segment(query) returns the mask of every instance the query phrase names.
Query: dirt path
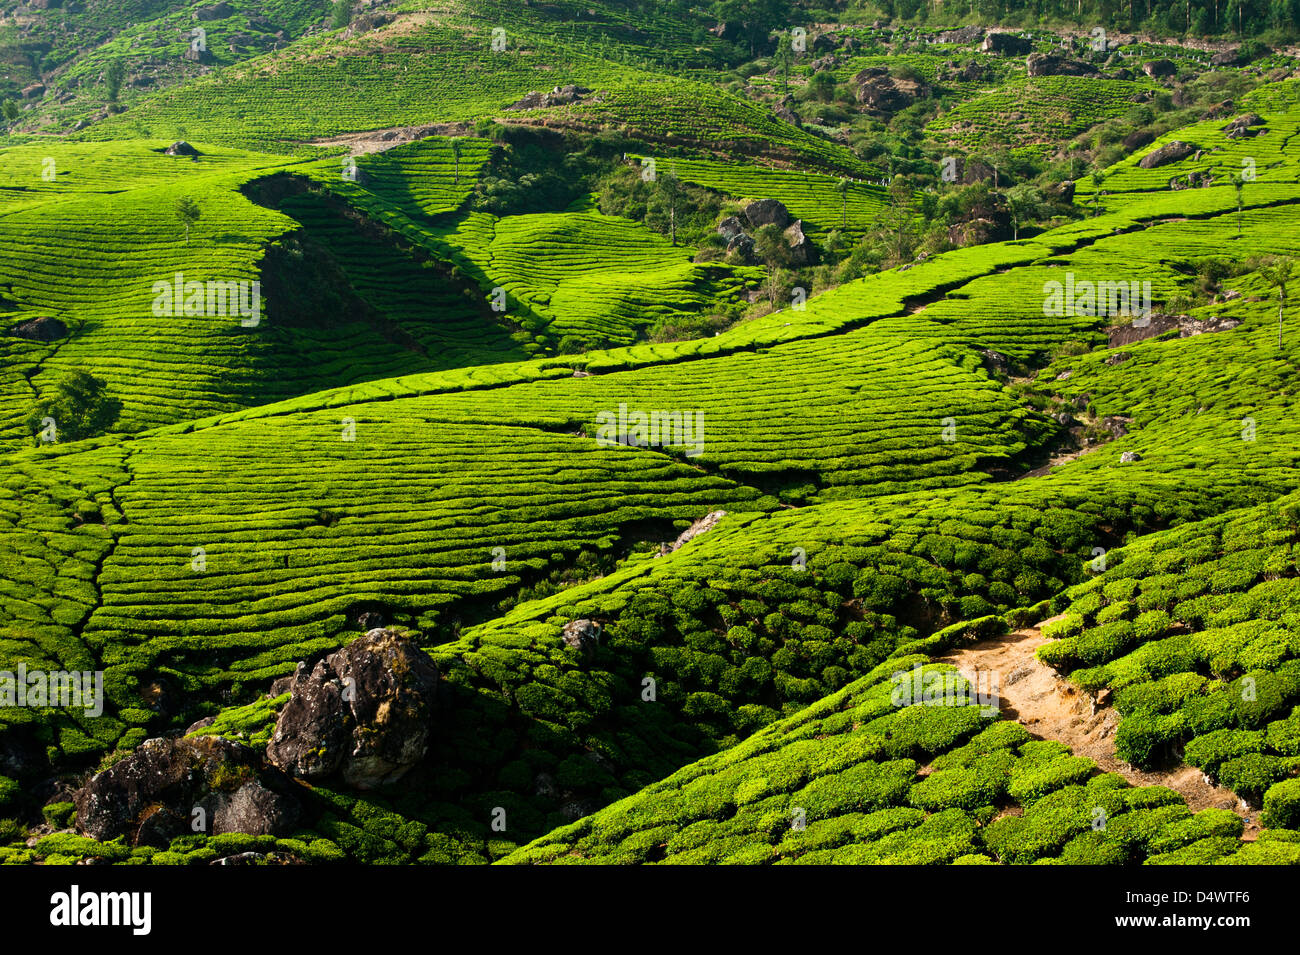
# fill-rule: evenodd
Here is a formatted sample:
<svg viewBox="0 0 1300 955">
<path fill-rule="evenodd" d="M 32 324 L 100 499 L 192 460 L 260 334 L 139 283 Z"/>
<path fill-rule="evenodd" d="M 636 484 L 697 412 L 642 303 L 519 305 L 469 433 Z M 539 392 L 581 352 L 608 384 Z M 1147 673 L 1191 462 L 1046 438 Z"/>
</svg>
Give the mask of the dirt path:
<svg viewBox="0 0 1300 955">
<path fill-rule="evenodd" d="M 1033 652 L 1046 641 L 1040 626 L 1015 631 L 1001 638 L 984 641 L 942 657 L 937 662 L 951 663 L 970 680 L 977 670 L 992 674 L 992 688 L 999 696 L 1002 716 L 1019 721 L 1037 738 L 1056 740 L 1070 747 L 1075 754 L 1093 759 L 1103 771 L 1118 773 L 1135 786 L 1163 785 L 1181 794 L 1193 812 L 1212 807 L 1233 810 L 1247 822 L 1243 838 L 1252 841 L 1260 830 L 1256 811 L 1244 810 L 1231 790 L 1206 783 L 1200 770 L 1187 764 L 1167 770 L 1141 771 L 1115 758 L 1114 735 L 1120 716 L 1111 706 L 1095 706 L 1091 697 L 1036 660 Z"/>
</svg>

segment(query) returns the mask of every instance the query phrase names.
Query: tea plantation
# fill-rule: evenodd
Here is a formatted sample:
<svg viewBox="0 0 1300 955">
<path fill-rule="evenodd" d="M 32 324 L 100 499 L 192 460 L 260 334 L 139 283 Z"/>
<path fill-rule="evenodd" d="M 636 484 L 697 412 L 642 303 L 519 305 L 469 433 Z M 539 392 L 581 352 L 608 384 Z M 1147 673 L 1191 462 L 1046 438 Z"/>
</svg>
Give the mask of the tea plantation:
<svg viewBox="0 0 1300 955">
<path fill-rule="evenodd" d="M 26 45 L 0 88 L 6 131 L 0 137 L 0 861 L 9 864 L 201 865 L 223 860 L 325 864 L 1300 865 L 1300 325 L 1300 63 L 1284 29 L 1217 62 L 1171 26 L 1095 48 L 1065 32 L 922 22 L 862 5 L 718 4 L 473 0 L 352 5 L 234 0 L 228 4 L 82 5 L 14 28 Z M 185 781 L 114 793 L 123 820 L 96 820 L 99 792 L 161 752 L 189 753 Z M 13 674 L 96 674 L 98 707 L 9 692 Z M 226 807 L 248 785 L 293 810 L 187 829 L 191 805 Z M 1017 680 L 1037 681 L 1088 730 L 1072 736 L 1011 707 Z M 349 716 L 304 719 L 312 682 L 335 674 Z M 1020 640 L 1030 647 L 1015 670 L 981 665 Z"/>
</svg>

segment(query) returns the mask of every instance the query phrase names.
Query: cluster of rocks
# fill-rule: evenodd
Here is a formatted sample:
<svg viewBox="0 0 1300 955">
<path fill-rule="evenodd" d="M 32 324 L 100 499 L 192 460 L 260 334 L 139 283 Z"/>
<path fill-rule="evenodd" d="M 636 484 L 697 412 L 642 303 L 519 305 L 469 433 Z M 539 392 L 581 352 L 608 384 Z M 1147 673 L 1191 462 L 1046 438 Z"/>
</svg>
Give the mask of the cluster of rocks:
<svg viewBox="0 0 1300 955">
<path fill-rule="evenodd" d="M 786 95 L 773 109 L 773 114 L 779 119 L 797 127 L 802 128 L 803 124 L 802 118 L 794 109 L 794 101 L 792 96 Z"/>
<path fill-rule="evenodd" d="M 949 242 L 961 247 L 1011 239 L 1013 235 L 1012 218 L 1005 194 L 993 192 L 982 197 L 965 212 L 961 220 L 950 225 L 948 232 Z M 972 182 L 993 178 L 987 172 L 978 168 L 979 164 L 971 163 L 964 170 Z M 1004 178 L 1000 184 L 1007 184 Z"/>
<path fill-rule="evenodd" d="M 815 248 L 803 229 L 801 220 L 793 219 L 784 204 L 775 199 L 759 199 L 751 202 L 742 209 L 743 220 L 736 216 L 725 217 L 717 226 L 717 232 L 727 241 L 727 251 L 747 260 L 754 254 L 754 238 L 746 229 L 755 230 L 767 225 L 774 225 L 781 230 L 788 250 L 790 264 L 796 266 L 811 264 L 815 259 Z"/>
<path fill-rule="evenodd" d="M 1223 131 L 1229 139 L 1251 138 L 1267 131 L 1267 127 L 1263 127 L 1264 120 L 1258 113 L 1248 113 L 1237 117 L 1223 127 Z"/>
<path fill-rule="evenodd" d="M 989 67 L 975 60 L 970 60 L 960 64 L 954 61 L 947 61 L 936 68 L 936 80 L 941 83 L 948 82 L 980 82 L 986 80 L 990 74 Z"/>
<path fill-rule="evenodd" d="M 277 835 L 290 831 L 300 818 L 301 804 L 294 784 L 286 775 L 269 766 L 254 749 L 214 735 L 174 739 L 162 738 L 146 740 L 129 756 L 94 777 L 74 795 L 77 831 L 102 841 L 126 835 L 132 845 L 167 846 L 174 837 L 198 831 L 219 834 L 240 832 L 255 835 Z"/>
<path fill-rule="evenodd" d="M 102 840 L 125 835 L 133 845 L 166 846 L 176 836 L 193 832 L 281 835 L 293 830 L 304 813 L 302 780 L 313 781 L 335 778 L 357 789 L 372 789 L 398 780 L 425 756 L 430 739 L 439 674 L 431 658 L 399 633 L 379 627 L 310 667 L 300 663 L 295 673 L 272 684 L 271 695 L 292 694 L 280 712 L 265 756 L 243 743 L 209 734 L 147 740 L 127 757 L 90 779 L 74 796 L 77 832 Z M 190 734 L 212 723 L 210 717 L 188 728 Z"/>
<path fill-rule="evenodd" d="M 505 107 L 506 110 L 525 110 L 571 104 L 594 92 L 589 88 L 579 85 L 571 84 L 564 86 L 557 86 L 548 93 L 544 93 L 537 91 L 531 91 L 515 103 Z"/>
<path fill-rule="evenodd" d="M 1199 170 L 1194 170 L 1184 176 L 1175 176 L 1169 180 L 1169 189 L 1176 191 L 1190 188 L 1207 187 L 1215 183 L 1214 177 L 1207 172 Z"/>
</svg>

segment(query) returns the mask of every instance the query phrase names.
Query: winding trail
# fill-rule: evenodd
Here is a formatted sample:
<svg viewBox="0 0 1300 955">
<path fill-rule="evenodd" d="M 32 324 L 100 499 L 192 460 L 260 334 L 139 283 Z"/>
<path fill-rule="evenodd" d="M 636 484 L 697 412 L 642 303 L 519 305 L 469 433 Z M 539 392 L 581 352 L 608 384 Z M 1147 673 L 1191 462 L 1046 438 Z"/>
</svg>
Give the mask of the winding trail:
<svg viewBox="0 0 1300 955">
<path fill-rule="evenodd" d="M 1056 740 L 1070 747 L 1075 754 L 1093 759 L 1103 771 L 1117 773 L 1134 786 L 1162 785 L 1179 793 L 1194 813 L 1206 808 L 1224 808 L 1236 813 L 1245 820 L 1244 840 L 1255 840 L 1261 828 L 1255 811 L 1244 809 L 1232 790 L 1206 783 L 1200 769 L 1184 764 L 1168 769 L 1142 771 L 1115 757 L 1114 734 L 1120 717 L 1113 707 L 1096 705 L 1092 697 L 1034 658 L 1035 650 L 1047 641 L 1040 628 L 1058 617 L 1037 626 L 1018 630 L 999 638 L 982 641 L 939 658 L 936 662 L 953 664 L 968 679 L 973 681 L 976 670 L 992 674 L 992 688 L 998 695 L 1002 716 L 1022 723 L 1036 738 Z"/>
</svg>

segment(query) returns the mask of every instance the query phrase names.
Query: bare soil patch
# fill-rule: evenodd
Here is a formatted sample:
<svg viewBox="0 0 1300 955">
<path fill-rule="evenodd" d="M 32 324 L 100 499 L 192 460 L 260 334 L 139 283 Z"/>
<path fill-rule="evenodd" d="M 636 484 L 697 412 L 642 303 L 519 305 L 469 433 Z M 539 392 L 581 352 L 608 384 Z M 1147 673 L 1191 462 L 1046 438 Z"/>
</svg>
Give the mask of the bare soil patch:
<svg viewBox="0 0 1300 955">
<path fill-rule="evenodd" d="M 1150 771 L 1139 770 L 1115 757 L 1114 734 L 1120 716 L 1112 707 L 1098 705 L 1092 697 L 1034 658 L 1035 650 L 1046 641 L 1040 626 L 1020 630 L 955 651 L 936 661 L 954 665 L 968 679 L 974 681 L 977 670 L 991 675 L 1003 717 L 1019 721 L 1037 738 L 1060 741 L 1078 755 L 1093 759 L 1103 771 L 1117 773 L 1136 786 L 1163 785 L 1181 794 L 1193 812 L 1208 808 L 1227 808 L 1242 817 L 1246 824 L 1243 839 L 1254 840 L 1260 830 L 1257 811 L 1242 808 L 1241 802 L 1231 790 L 1207 783 L 1200 769 L 1184 764 Z"/>
</svg>

